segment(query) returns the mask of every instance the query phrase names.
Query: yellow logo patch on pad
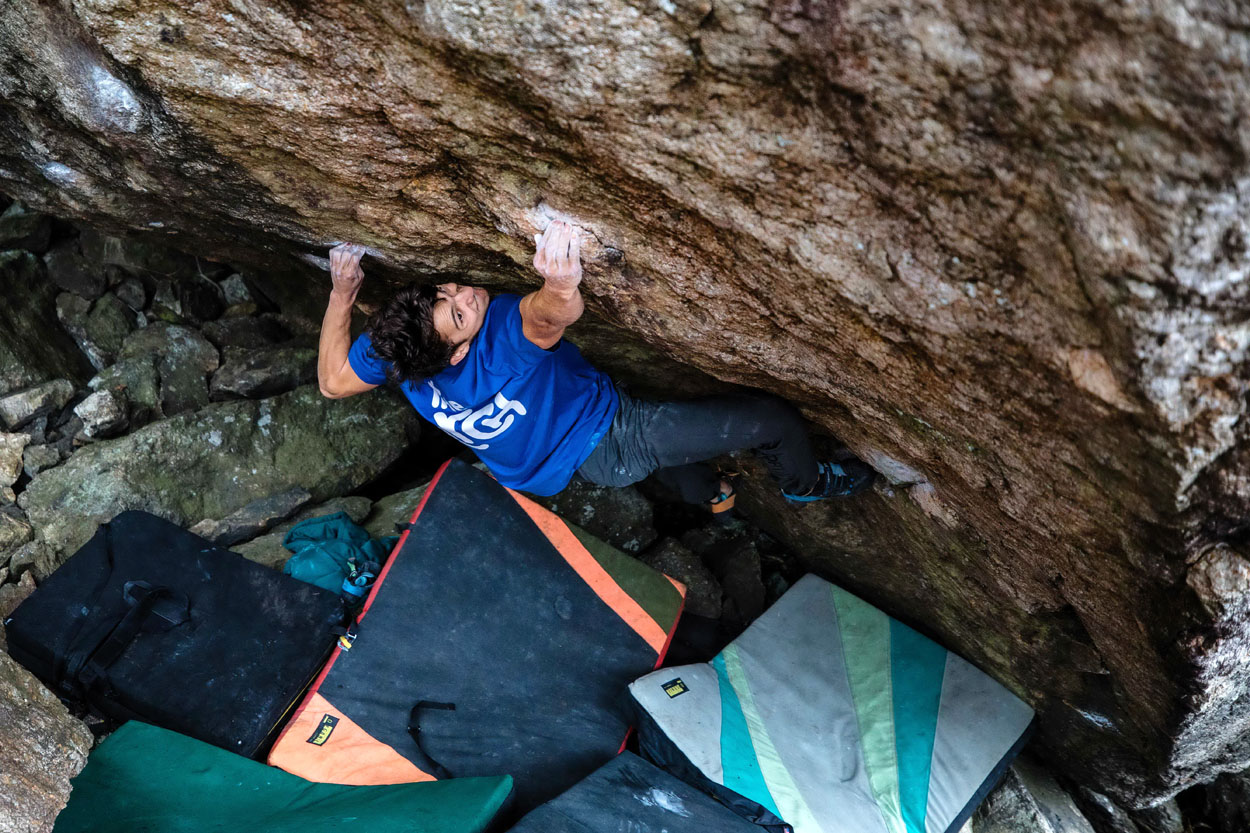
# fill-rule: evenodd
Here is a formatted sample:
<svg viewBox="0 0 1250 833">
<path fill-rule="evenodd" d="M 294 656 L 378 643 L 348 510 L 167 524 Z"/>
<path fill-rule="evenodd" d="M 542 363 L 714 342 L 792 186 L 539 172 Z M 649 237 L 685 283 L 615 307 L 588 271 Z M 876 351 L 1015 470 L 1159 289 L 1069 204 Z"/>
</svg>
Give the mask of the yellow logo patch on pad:
<svg viewBox="0 0 1250 833">
<path fill-rule="evenodd" d="M 340 719 L 332 715 L 326 714 L 322 718 L 320 723 L 317 728 L 307 742 L 315 745 L 322 746 L 327 742 Z"/>
<path fill-rule="evenodd" d="M 689 690 L 685 683 L 679 677 L 668 682 L 662 684 L 662 688 L 671 699 L 685 693 Z"/>
</svg>

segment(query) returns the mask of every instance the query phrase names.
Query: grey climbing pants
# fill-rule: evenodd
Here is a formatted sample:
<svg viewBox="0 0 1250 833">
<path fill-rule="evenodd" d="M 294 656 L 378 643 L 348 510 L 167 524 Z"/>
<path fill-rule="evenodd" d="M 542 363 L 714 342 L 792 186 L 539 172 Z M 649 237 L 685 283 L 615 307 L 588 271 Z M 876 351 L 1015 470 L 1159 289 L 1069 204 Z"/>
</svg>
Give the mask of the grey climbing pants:
<svg viewBox="0 0 1250 833">
<path fill-rule="evenodd" d="M 652 473 L 688 503 L 708 502 L 719 493 L 720 478 L 715 467 L 704 461 L 730 452 L 751 449 L 758 453 L 783 491 L 801 495 L 815 486 L 818 478 L 817 463 L 807 431 L 797 410 L 785 401 L 768 395 L 742 394 L 717 395 L 687 401 L 653 402 L 634 399 L 621 391 L 620 406 L 606 435 L 576 473 L 582 478 L 598 485 L 621 487 L 640 481 Z"/>
</svg>

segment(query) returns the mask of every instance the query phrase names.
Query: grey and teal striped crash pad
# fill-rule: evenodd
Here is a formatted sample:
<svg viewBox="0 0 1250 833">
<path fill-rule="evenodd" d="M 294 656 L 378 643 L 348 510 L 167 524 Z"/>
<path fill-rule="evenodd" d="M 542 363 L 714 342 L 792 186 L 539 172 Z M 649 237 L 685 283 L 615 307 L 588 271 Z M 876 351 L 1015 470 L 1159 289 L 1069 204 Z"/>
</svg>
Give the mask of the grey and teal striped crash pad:
<svg viewBox="0 0 1250 833">
<path fill-rule="evenodd" d="M 85 768 L 73 781 L 69 803 L 57 818 L 53 833 L 236 833 L 243 830 L 270 833 L 344 833 L 352 830 L 373 833 L 480 833 L 487 830 L 509 797 L 513 786 L 510 777 L 485 777 L 385 786 L 347 786 L 313 783 L 190 737 L 131 720 L 92 751 Z"/>
<path fill-rule="evenodd" d="M 527 814 L 509 833 L 663 833 L 760 833 L 759 828 L 724 807 L 706 794 L 629 752 L 624 752 L 561 795 Z"/>
<path fill-rule="evenodd" d="M 778 816 L 800 833 L 944 833 L 957 830 L 1003 774 L 1029 734 L 1034 716 L 1032 709 L 974 666 L 853 595 L 811 574 L 797 583 L 710 663 L 658 670 L 634 682 L 629 689 L 640 710 L 640 745 L 644 754 L 763 821 Z"/>
</svg>

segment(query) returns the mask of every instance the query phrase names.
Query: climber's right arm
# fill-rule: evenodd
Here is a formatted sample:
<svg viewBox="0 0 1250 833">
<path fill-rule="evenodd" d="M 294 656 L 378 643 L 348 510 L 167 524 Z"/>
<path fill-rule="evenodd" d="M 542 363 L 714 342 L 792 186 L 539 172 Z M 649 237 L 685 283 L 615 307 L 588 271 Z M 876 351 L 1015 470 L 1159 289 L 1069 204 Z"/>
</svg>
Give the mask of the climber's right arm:
<svg viewBox="0 0 1250 833">
<path fill-rule="evenodd" d="M 362 381 L 351 367 L 348 358 L 351 342 L 351 316 L 356 296 L 365 275 L 359 265 L 365 247 L 343 244 L 330 250 L 330 268 L 333 287 L 321 328 L 318 359 L 318 381 L 321 394 L 334 400 L 365 392 L 378 386 Z"/>
</svg>

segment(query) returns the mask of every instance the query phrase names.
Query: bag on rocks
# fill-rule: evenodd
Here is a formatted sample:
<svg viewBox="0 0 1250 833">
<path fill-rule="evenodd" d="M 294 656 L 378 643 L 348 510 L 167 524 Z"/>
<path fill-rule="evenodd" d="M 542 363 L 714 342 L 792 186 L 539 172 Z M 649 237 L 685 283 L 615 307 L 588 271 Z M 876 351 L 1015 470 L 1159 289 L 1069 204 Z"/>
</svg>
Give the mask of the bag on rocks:
<svg viewBox="0 0 1250 833">
<path fill-rule="evenodd" d="M 111 721 L 142 720 L 248 756 L 262 755 L 282 718 L 325 661 L 346 618 L 339 596 L 264 568 L 157 517 L 143 512 L 124 512 L 100 528 L 94 537 L 49 577 L 5 620 L 9 653 L 61 696 L 72 708 L 87 709 Z"/>
</svg>

